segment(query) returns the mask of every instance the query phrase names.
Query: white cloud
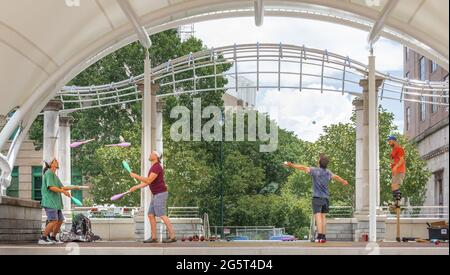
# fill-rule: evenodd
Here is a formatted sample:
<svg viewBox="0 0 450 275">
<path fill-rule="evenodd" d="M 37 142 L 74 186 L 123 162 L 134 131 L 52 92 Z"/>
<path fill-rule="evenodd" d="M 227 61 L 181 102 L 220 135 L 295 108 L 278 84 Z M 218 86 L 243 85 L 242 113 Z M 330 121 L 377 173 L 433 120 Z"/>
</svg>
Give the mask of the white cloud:
<svg viewBox="0 0 450 275">
<path fill-rule="evenodd" d="M 404 121 L 402 120 L 396 120 L 395 119 L 394 124 L 398 126 L 398 131 L 401 133 L 403 133 L 404 129 Z"/>
<path fill-rule="evenodd" d="M 349 122 L 352 114 L 352 99 L 349 95 L 343 96 L 336 93 L 330 93 L 322 94 L 319 92 L 310 92 L 286 91 L 280 92 L 275 90 L 261 92 L 257 105 L 258 110 L 263 111 L 267 111 L 272 117 L 272 114 L 278 117 L 277 121 L 280 127 L 295 132 L 299 138 L 309 141 L 315 141 L 321 134 L 324 126 L 340 123 L 345 123 Z"/>
</svg>

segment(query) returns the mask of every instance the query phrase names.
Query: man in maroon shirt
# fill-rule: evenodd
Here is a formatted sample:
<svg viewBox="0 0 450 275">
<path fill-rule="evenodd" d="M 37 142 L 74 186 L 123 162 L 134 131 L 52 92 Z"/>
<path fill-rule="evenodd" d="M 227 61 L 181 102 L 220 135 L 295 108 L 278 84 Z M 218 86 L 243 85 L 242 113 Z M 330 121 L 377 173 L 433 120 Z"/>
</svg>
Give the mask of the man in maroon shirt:
<svg viewBox="0 0 450 275">
<path fill-rule="evenodd" d="M 151 232 L 152 236 L 150 240 L 145 240 L 144 243 L 157 243 L 156 234 L 156 217 L 159 217 L 165 224 L 169 232 L 169 239 L 162 242 L 166 243 L 172 243 L 177 241 L 173 227 L 169 219 L 166 214 L 167 201 L 168 197 L 168 190 L 164 180 L 164 171 L 160 163 L 160 156 L 158 152 L 155 151 L 151 154 L 149 159 L 152 164 L 147 177 L 142 177 L 132 172 L 130 176 L 140 181 L 141 184 L 132 187 L 129 191 L 133 192 L 144 187 L 149 186 L 153 196 L 148 212 L 148 216 L 151 226 Z"/>
</svg>

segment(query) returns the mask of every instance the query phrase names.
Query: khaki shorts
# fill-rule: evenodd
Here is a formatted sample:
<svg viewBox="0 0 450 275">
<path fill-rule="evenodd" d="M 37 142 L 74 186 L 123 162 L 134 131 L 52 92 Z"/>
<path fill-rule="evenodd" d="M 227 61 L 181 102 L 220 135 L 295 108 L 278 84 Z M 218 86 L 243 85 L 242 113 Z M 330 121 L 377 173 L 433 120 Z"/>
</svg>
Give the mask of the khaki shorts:
<svg viewBox="0 0 450 275">
<path fill-rule="evenodd" d="M 405 178 L 405 173 L 398 173 L 394 175 L 393 174 L 392 181 L 392 185 L 397 185 L 401 186 L 402 185 Z"/>
</svg>

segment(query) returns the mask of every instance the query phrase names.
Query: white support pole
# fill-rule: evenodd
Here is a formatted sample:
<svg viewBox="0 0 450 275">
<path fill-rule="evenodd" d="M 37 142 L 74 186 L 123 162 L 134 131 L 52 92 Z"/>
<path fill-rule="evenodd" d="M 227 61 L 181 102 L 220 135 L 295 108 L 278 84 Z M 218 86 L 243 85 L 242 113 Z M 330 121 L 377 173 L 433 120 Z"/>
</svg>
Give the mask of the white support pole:
<svg viewBox="0 0 450 275">
<path fill-rule="evenodd" d="M 59 111 L 62 107 L 62 103 L 57 100 L 52 100 L 44 107 L 44 122 L 43 145 L 43 161 L 50 162 L 54 158 L 58 158 L 58 151 L 57 147 L 58 143 L 57 141 L 59 133 Z"/>
<path fill-rule="evenodd" d="M 375 57 L 372 52 L 369 58 L 369 70 L 368 74 L 369 92 L 368 98 L 369 104 L 369 242 L 377 242 L 377 201 L 378 197 L 377 193 L 378 185 L 377 181 L 378 169 L 377 151 L 378 143 L 378 126 L 377 124 L 378 116 L 377 95 L 375 67 Z"/>
<path fill-rule="evenodd" d="M 64 185 L 71 185 L 71 150 L 70 146 L 71 136 L 71 118 L 67 117 L 59 117 L 59 126 L 58 153 L 59 157 L 60 167 L 58 174 L 61 181 Z M 63 199 L 64 213 L 65 216 L 70 216 L 72 208 L 71 199 L 65 196 L 62 196 Z"/>
<path fill-rule="evenodd" d="M 367 215 L 369 198 L 368 193 L 368 163 L 367 159 L 368 137 L 368 128 L 365 122 L 366 110 L 365 106 L 367 95 L 367 91 L 366 87 L 364 92 L 362 98 L 358 98 L 353 101 L 353 105 L 355 106 L 356 120 L 356 155 L 355 178 L 355 214 L 360 215 Z"/>
<path fill-rule="evenodd" d="M 151 142 L 152 138 L 152 127 L 151 123 L 152 119 L 152 99 L 151 76 L 151 63 L 148 51 L 146 57 L 144 64 L 144 84 L 142 109 L 142 125 L 141 166 L 141 174 L 145 176 L 148 172 L 150 170 L 151 164 L 148 159 L 152 150 L 152 146 Z M 151 230 L 148 218 L 148 209 L 151 202 L 152 197 L 149 188 L 142 188 L 141 191 L 141 207 L 144 211 L 144 238 L 148 240 L 151 236 Z"/>
<path fill-rule="evenodd" d="M 163 156 L 163 110 L 164 102 L 162 101 L 156 101 L 156 95 L 156 91 L 153 87 L 152 92 L 152 96 L 155 100 L 152 100 L 152 104 L 155 103 L 154 107 L 156 108 L 156 112 L 154 124 L 152 124 L 152 126 L 154 125 L 152 134 L 154 134 L 152 137 L 152 144 L 153 142 L 153 137 L 155 138 L 154 143 L 155 141 L 154 147 L 157 152 L 162 156 Z M 161 243 L 163 240 L 164 225 L 162 219 L 160 222 L 160 233 L 159 237 Z M 161 159 L 161 165 L 163 165 L 164 161 L 165 160 Z"/>
<path fill-rule="evenodd" d="M 164 104 L 162 101 L 158 101 L 156 107 L 157 111 L 156 118 L 156 150 L 162 155 L 164 155 L 163 150 L 163 108 Z M 161 162 L 162 166 L 164 161 L 162 158 Z"/>
<path fill-rule="evenodd" d="M 254 6 L 255 12 L 255 24 L 257 27 L 261 27 L 263 25 L 264 21 L 264 0 L 255 0 Z"/>
</svg>

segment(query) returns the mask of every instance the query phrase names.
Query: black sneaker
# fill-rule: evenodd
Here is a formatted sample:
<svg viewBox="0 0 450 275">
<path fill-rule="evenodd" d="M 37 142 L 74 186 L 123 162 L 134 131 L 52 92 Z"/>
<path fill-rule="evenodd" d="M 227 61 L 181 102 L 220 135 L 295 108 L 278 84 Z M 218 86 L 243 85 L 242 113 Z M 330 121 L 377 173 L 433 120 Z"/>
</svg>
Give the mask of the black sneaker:
<svg viewBox="0 0 450 275">
<path fill-rule="evenodd" d="M 56 238 L 56 237 L 51 236 L 50 235 L 49 240 L 56 244 L 63 244 L 63 242 L 57 239 Z"/>
<path fill-rule="evenodd" d="M 144 240 L 143 243 L 158 243 L 157 239 L 147 239 L 149 240 Z"/>
<path fill-rule="evenodd" d="M 53 242 L 47 237 L 42 235 L 38 241 L 38 245 L 52 245 L 55 243 Z"/>
<path fill-rule="evenodd" d="M 401 201 L 402 199 L 402 192 L 401 194 L 400 190 L 395 190 L 397 191 L 393 191 L 393 197 L 395 201 Z"/>
<path fill-rule="evenodd" d="M 177 239 L 175 238 L 173 239 L 167 239 L 162 242 L 164 243 L 173 243 L 177 242 Z"/>
</svg>

